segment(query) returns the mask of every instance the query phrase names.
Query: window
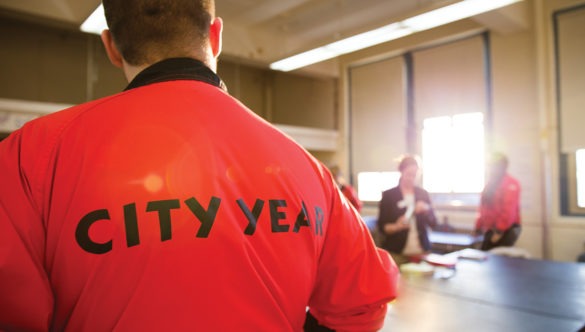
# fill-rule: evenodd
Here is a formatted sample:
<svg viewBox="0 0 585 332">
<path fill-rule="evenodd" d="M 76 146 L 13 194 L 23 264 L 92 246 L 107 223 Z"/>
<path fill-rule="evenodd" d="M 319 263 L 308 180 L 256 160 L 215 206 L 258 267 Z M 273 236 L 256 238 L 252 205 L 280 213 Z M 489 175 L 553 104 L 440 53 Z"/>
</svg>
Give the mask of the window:
<svg viewBox="0 0 585 332">
<path fill-rule="evenodd" d="M 585 96 L 582 92 L 582 88 L 585 83 L 585 67 L 581 65 L 585 52 L 585 4 L 557 11 L 553 15 L 555 50 L 557 106 L 559 123 L 559 129 L 558 135 L 560 151 L 559 155 L 560 177 L 560 207 L 562 215 L 585 216 L 585 145 L 585 132 L 582 128 L 582 124 L 585 119 L 582 105 L 585 101 Z"/>
<path fill-rule="evenodd" d="M 360 172 L 358 175 L 358 196 L 361 201 L 368 202 L 380 201 L 382 196 L 382 192 L 393 187 L 397 186 L 400 176 L 400 172 Z"/>
<path fill-rule="evenodd" d="M 443 116 L 424 119 L 422 135 L 423 183 L 423 187 L 431 193 L 478 193 L 482 191 L 484 184 L 484 138 L 483 113 L 468 113 L 451 116 Z"/>
<path fill-rule="evenodd" d="M 580 208 L 585 208 L 585 149 L 581 149 L 576 151 L 575 155 L 577 171 L 575 172 L 577 176 L 577 206 Z"/>
<path fill-rule="evenodd" d="M 574 152 L 561 155 L 561 210 L 563 215 L 585 215 L 585 149 L 579 149 Z"/>
</svg>

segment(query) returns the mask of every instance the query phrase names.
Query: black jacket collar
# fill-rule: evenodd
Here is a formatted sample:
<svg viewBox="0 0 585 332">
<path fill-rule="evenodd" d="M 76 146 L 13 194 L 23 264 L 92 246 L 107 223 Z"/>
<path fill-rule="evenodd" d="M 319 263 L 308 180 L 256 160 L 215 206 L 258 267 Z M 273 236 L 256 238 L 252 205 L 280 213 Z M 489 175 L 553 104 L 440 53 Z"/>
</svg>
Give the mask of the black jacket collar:
<svg viewBox="0 0 585 332">
<path fill-rule="evenodd" d="M 160 61 L 148 67 L 139 73 L 128 85 L 125 90 L 128 90 L 150 84 L 168 81 L 179 80 L 192 80 L 201 81 L 215 86 L 227 91 L 225 85 L 216 73 L 215 73 L 202 62 L 191 58 L 173 58 Z"/>
</svg>

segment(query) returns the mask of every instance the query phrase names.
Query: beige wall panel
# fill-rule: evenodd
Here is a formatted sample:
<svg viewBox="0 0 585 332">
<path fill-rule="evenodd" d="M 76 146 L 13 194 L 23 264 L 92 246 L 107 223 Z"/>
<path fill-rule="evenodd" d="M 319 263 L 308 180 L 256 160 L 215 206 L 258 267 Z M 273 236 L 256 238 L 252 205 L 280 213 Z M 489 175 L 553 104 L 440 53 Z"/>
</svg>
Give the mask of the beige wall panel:
<svg viewBox="0 0 585 332">
<path fill-rule="evenodd" d="M 522 231 L 518 240 L 515 246 L 526 250 L 532 258 L 543 259 L 543 243 L 542 239 L 543 235 L 543 229 L 538 225 L 530 224 L 526 224 L 522 226 Z"/>
<path fill-rule="evenodd" d="M 487 105 L 484 67 L 484 49 L 481 36 L 466 39 L 416 52 L 413 54 L 414 80 L 414 100 L 415 116 L 418 126 L 422 129 L 422 120 L 429 117 L 450 115 L 473 112 L 481 112 L 485 114 Z"/>
<path fill-rule="evenodd" d="M 270 82 L 269 79 L 269 74 L 266 70 L 262 70 L 257 68 L 241 66 L 240 68 L 239 83 L 240 100 L 248 107 L 256 113 L 267 119 L 267 108 L 270 97 L 266 94 L 270 92 L 269 87 Z"/>
<path fill-rule="evenodd" d="M 39 99 L 40 84 L 41 78 L 39 74 L 41 65 L 40 67 L 39 59 L 41 51 L 41 45 L 40 40 L 45 34 L 26 25 L 5 19 L 0 20 L 0 46 L 0 73 L 0 92 L 2 97 L 14 99 L 37 100 Z"/>
<path fill-rule="evenodd" d="M 239 73 L 238 71 L 239 65 L 232 62 L 226 61 L 222 61 L 221 58 L 219 62 L 218 60 L 218 65 L 217 72 L 226 85 L 231 95 L 237 97 L 238 93 L 238 77 Z"/>
<path fill-rule="evenodd" d="M 361 66 L 350 69 L 350 87 L 351 115 L 350 119 L 351 133 L 352 161 L 354 176 L 363 171 L 395 171 L 397 166 L 393 159 L 406 152 L 406 108 L 404 61 L 402 57 L 396 57 L 385 60 Z"/>
<path fill-rule="evenodd" d="M 575 262 L 579 254 L 584 252 L 585 248 L 584 244 L 585 240 L 585 228 L 578 228 L 574 229 L 569 227 L 555 227 L 551 233 L 553 250 L 551 259 L 561 261 Z"/>
<path fill-rule="evenodd" d="M 61 102 L 80 103 L 86 101 L 87 56 L 87 44 L 85 36 L 69 34 L 63 34 L 51 34 L 40 40 L 39 59 L 38 58 L 39 66 L 40 83 L 38 99 L 56 102 Z"/>
<path fill-rule="evenodd" d="M 96 36 L 88 36 L 88 41 L 91 53 L 91 60 L 88 69 L 90 78 L 87 84 L 90 86 L 87 98 L 92 100 L 111 95 L 123 91 L 128 83 L 122 71 L 111 63 L 107 56 L 100 39 Z"/>
<path fill-rule="evenodd" d="M 329 78 L 319 78 L 281 73 L 275 73 L 273 78 L 271 119 L 272 123 L 328 129 L 336 129 L 337 80 Z"/>
<path fill-rule="evenodd" d="M 5 19 L 0 21 L 0 28 L 3 32 L 0 36 L 0 45 L 11 45 L 0 49 L 0 60 L 2 76 L 0 74 L 0 97 L 10 99 L 17 99 L 75 104 L 105 96 L 123 90 L 126 82 L 121 70 L 110 64 L 98 36 L 88 35 L 79 32 L 43 27 L 28 23 L 22 23 Z M 88 74 L 92 78 L 88 81 Z"/>
<path fill-rule="evenodd" d="M 269 93 L 270 77 L 269 72 L 260 68 L 248 67 L 228 61 L 219 60 L 218 65 L 218 74 L 222 79 L 226 85 L 230 94 L 241 101 L 254 112 L 267 120 L 269 116 L 267 109 L 270 99 Z"/>
</svg>

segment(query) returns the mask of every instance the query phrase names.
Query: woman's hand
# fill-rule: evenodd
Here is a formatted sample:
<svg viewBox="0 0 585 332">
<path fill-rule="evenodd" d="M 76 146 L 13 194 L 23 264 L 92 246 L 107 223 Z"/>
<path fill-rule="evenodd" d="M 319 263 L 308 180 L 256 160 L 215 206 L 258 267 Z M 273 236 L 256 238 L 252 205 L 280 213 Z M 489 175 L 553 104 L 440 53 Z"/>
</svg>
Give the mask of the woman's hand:
<svg viewBox="0 0 585 332">
<path fill-rule="evenodd" d="M 415 205 L 415 211 L 414 209 L 415 214 L 419 214 L 428 212 L 430 209 L 430 205 L 427 203 L 423 201 L 417 201 Z"/>
<path fill-rule="evenodd" d="M 399 232 L 404 230 L 409 229 L 410 225 L 403 214 L 395 223 L 389 223 L 384 226 L 384 232 L 387 234 L 391 234 Z"/>
<path fill-rule="evenodd" d="M 498 242 L 502 237 L 503 234 L 497 233 L 498 232 L 493 232 L 493 233 L 490 239 L 491 242 L 494 243 Z"/>
</svg>

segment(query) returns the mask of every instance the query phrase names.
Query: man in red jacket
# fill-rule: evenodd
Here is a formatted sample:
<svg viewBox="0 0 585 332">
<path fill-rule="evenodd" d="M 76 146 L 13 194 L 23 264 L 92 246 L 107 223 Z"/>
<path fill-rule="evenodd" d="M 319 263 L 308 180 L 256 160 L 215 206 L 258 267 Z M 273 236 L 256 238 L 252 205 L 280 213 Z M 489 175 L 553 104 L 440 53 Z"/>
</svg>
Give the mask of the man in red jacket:
<svg viewBox="0 0 585 332">
<path fill-rule="evenodd" d="M 482 245 L 482 250 L 488 250 L 502 246 L 513 246 L 517 240 L 521 232 L 520 196 L 521 188 L 519 181 L 507 173 L 509 160 L 503 153 L 494 153 L 491 157 L 489 165 L 489 175 L 484 189 L 482 192 L 479 210 L 479 215 L 476 221 L 475 230 L 476 234 L 484 234 L 484 239 Z"/>
<path fill-rule="evenodd" d="M 340 197 L 335 182 L 326 168 L 295 143 L 228 95 L 214 69 L 221 49 L 222 20 L 214 16 L 214 1 L 172 0 L 104 0 L 104 8 L 109 27 L 101 36 L 112 63 L 122 68 L 130 84 L 124 92 L 78 106 L 31 121 L 0 144 L 0 330 L 111 331 L 302 331 L 308 307 L 312 322 L 332 329 L 354 331 L 379 329 L 383 324 L 387 303 L 396 296 L 397 267 L 387 254 L 376 249 L 362 219 Z"/>
</svg>

